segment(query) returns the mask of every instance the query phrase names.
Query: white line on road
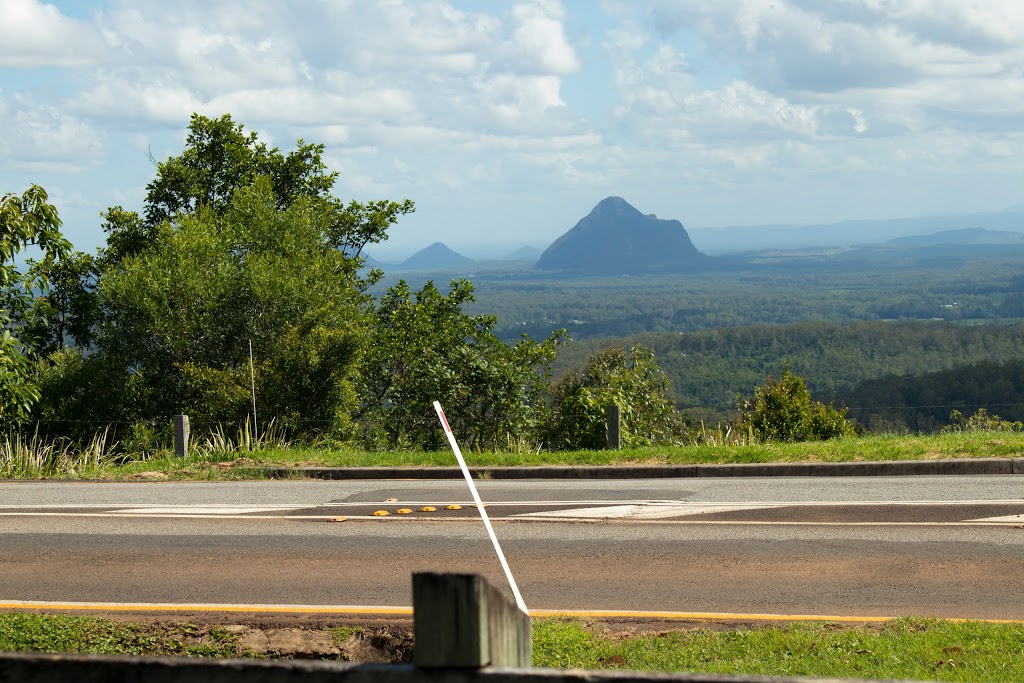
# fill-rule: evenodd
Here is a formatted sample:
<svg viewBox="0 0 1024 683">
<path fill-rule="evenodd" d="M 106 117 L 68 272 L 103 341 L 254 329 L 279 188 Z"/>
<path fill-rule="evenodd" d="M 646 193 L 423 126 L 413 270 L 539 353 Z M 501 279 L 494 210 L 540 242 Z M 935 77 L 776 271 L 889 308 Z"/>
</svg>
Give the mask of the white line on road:
<svg viewBox="0 0 1024 683">
<path fill-rule="evenodd" d="M 524 513 L 513 516 L 517 518 L 539 517 L 569 519 L 624 519 L 649 520 L 703 514 L 709 514 L 742 510 L 746 511 L 775 508 L 780 506 L 769 505 L 660 504 L 641 504 L 617 505 Z"/>
</svg>

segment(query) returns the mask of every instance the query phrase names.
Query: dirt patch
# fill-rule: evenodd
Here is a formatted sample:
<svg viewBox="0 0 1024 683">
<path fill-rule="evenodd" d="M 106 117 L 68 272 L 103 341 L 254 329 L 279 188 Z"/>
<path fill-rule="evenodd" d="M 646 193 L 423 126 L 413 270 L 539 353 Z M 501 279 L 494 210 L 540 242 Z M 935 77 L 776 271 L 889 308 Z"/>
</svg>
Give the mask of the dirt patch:
<svg viewBox="0 0 1024 683">
<path fill-rule="evenodd" d="M 584 625 L 595 632 L 614 639 L 625 639 L 630 637 L 674 632 L 707 631 L 723 632 L 734 631 L 751 631 L 778 627 L 784 628 L 793 622 L 769 620 L 662 620 L 640 619 L 617 619 L 611 620 L 583 621 Z M 841 623 L 825 623 L 824 627 L 831 631 L 863 630 L 876 631 L 883 628 L 883 624 L 868 622 L 843 622 Z"/>
<path fill-rule="evenodd" d="M 388 626 L 353 627 L 346 626 L 327 629 L 290 627 L 286 628 L 257 628 L 245 625 L 228 625 L 223 628 L 237 637 L 238 646 L 245 654 L 290 659 L 302 658 L 327 659 L 366 663 L 399 663 L 411 661 L 413 646 L 411 631 L 398 627 Z"/>
<path fill-rule="evenodd" d="M 93 617 L 124 624 L 135 632 L 138 641 L 155 643 L 152 654 L 187 654 L 209 656 L 250 656 L 280 659 L 310 659 L 348 661 L 363 663 L 411 663 L 413 650 L 413 624 L 411 618 L 348 617 L 329 617 L 299 613 L 289 614 L 190 612 L 176 614 L 173 620 L 164 612 L 132 612 L 110 613 L 75 610 L 10 610 L 16 612 Z"/>
<path fill-rule="evenodd" d="M 158 471 L 145 471 L 127 475 L 123 478 L 126 480 L 147 481 L 165 481 L 170 478 L 167 473 Z"/>
</svg>

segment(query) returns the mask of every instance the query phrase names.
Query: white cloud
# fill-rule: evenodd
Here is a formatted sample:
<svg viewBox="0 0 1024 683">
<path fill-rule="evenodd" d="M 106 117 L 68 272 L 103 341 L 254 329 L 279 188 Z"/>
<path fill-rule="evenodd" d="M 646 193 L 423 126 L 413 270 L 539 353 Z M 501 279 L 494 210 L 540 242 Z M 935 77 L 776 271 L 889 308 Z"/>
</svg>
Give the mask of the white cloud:
<svg viewBox="0 0 1024 683">
<path fill-rule="evenodd" d="M 7 98 L 0 91 L 0 128 L 4 133 L 0 138 L 0 159 L 8 166 L 65 172 L 79 170 L 99 161 L 104 148 L 101 136 L 90 125 L 65 113 L 53 106 L 39 104 L 27 96 L 16 94 Z"/>
<path fill-rule="evenodd" d="M 637 14 L 624 16 L 603 43 L 614 66 L 613 77 L 619 100 L 613 112 L 632 145 L 657 159 L 665 145 L 675 154 L 723 171 L 820 172 L 895 172 L 916 167 L 929 170 L 986 163 L 1008 164 L 1001 152 L 1018 146 L 1006 140 L 1021 130 L 1019 113 L 1024 105 L 1024 7 L 1016 1 L 996 0 L 982 4 L 945 0 L 653 0 L 648 18 L 651 34 L 637 27 Z M 724 84 L 702 72 L 710 65 L 727 65 L 732 77 Z M 684 43 L 697 54 L 695 61 L 678 47 Z"/>
<path fill-rule="evenodd" d="M 574 49 L 566 38 L 563 21 L 566 15 L 559 2 L 542 1 L 530 4 L 520 4 L 514 8 L 513 15 L 518 25 L 513 34 L 513 50 L 524 65 L 533 63 L 540 71 L 555 74 L 570 74 L 579 70 L 580 64 Z"/>
<path fill-rule="evenodd" d="M 95 62 L 105 48 L 98 32 L 90 25 L 64 16 L 52 5 L 32 0 L 4 0 L 0 6 L 0 67 L 27 69 L 47 67 L 81 67 Z"/>
<path fill-rule="evenodd" d="M 369 2 L 308 2 L 301 13 L 274 2 L 208 2 L 181 0 L 170 13 L 163 2 L 143 0 L 118 4 L 97 19 L 106 38 L 124 58 L 124 66 L 110 66 L 94 74 L 70 106 L 94 118 L 166 124 L 183 123 L 192 111 L 214 114 L 228 112 L 246 122 L 332 127 L 334 141 L 360 146 L 370 127 L 382 124 L 398 128 L 463 129 L 502 134 L 538 133 L 547 129 L 559 135 L 583 119 L 568 109 L 560 94 L 562 76 L 579 70 L 580 62 L 565 33 L 566 12 L 559 1 L 539 0 L 517 4 L 504 15 L 462 12 L 444 0 Z"/>
</svg>

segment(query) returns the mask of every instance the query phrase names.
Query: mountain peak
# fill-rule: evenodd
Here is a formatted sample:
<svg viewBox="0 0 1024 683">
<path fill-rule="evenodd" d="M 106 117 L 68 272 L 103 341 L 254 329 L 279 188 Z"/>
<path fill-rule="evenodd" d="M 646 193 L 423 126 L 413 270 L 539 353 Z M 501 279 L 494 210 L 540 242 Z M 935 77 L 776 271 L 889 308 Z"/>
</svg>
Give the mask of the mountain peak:
<svg viewBox="0 0 1024 683">
<path fill-rule="evenodd" d="M 436 242 L 417 252 L 397 266 L 397 270 L 412 271 L 430 271 L 464 267 L 474 264 L 473 260 L 454 251 L 441 242 Z"/>
<path fill-rule="evenodd" d="M 621 197 L 611 196 L 602 200 L 570 230 L 557 239 L 541 256 L 536 265 L 538 269 L 583 272 L 609 275 L 657 271 L 679 272 L 704 263 L 707 257 L 694 247 L 683 225 L 678 220 L 660 220 L 654 214 L 644 215 Z"/>
<path fill-rule="evenodd" d="M 600 201 L 590 212 L 590 216 L 613 215 L 629 216 L 634 215 L 642 215 L 639 211 L 622 198 L 617 196 L 610 196 Z"/>
</svg>

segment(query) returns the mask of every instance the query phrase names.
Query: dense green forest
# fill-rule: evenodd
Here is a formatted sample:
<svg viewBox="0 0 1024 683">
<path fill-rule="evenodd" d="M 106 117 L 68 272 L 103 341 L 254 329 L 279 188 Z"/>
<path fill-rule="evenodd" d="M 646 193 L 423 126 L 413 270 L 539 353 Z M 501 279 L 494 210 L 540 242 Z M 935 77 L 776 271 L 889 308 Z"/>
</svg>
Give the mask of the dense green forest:
<svg viewBox="0 0 1024 683">
<path fill-rule="evenodd" d="M 1012 360 L 1007 362 L 983 361 L 950 369 L 909 376 L 891 377 L 864 381 L 852 389 L 840 394 L 840 400 L 850 407 L 850 416 L 878 432 L 905 430 L 912 432 L 931 432 L 950 424 L 952 409 L 966 415 L 975 414 L 980 409 L 1009 421 L 1024 421 L 1024 360 Z"/>
<path fill-rule="evenodd" d="M 824 322 L 728 327 L 700 332 L 645 334 L 620 338 L 590 339 L 573 342 L 560 355 L 554 371 L 561 372 L 609 345 L 628 348 L 637 344 L 651 348 L 669 379 L 678 407 L 691 417 L 716 422 L 734 413 L 738 394 L 749 395 L 770 374 L 779 377 L 787 363 L 793 371 L 804 378 L 817 400 L 843 402 L 857 420 L 867 427 L 929 429 L 946 423 L 952 408 L 991 404 L 993 412 L 1001 414 L 1005 408 L 994 404 L 1014 403 L 1022 380 L 1010 380 L 1010 365 L 1002 382 L 980 390 L 980 383 L 968 384 L 958 379 L 956 390 L 947 392 L 939 387 L 948 375 L 939 374 L 920 381 L 932 388 L 900 392 L 901 378 L 955 369 L 981 362 L 1008 363 L 1024 358 L 1024 325 L 967 325 L 936 321 L 858 321 L 847 324 Z M 926 410 L 927 419 L 917 417 L 907 406 L 937 406 Z M 947 377 L 968 377 L 977 370 L 963 369 Z"/>
<path fill-rule="evenodd" d="M 480 273 L 473 277 L 478 301 L 466 310 L 498 315 L 497 335 L 509 341 L 524 333 L 539 337 L 564 327 L 574 339 L 624 336 L 648 332 L 685 332 L 757 324 L 779 324 L 808 321 L 846 322 L 861 320 L 937 319 L 965 323 L 989 322 L 1012 323 L 1024 319 L 1024 255 L 1018 248 L 986 249 L 972 253 L 961 248 L 961 257 L 941 267 L 931 264 L 897 267 L 888 262 L 866 261 L 838 269 L 833 261 L 764 264 L 736 264 L 741 270 L 681 275 L 554 279 L 526 271 L 514 274 Z M 445 282 L 447 276 L 438 275 L 434 278 Z"/>
</svg>

